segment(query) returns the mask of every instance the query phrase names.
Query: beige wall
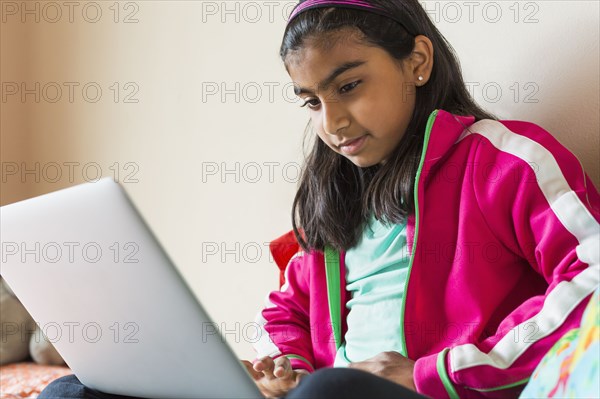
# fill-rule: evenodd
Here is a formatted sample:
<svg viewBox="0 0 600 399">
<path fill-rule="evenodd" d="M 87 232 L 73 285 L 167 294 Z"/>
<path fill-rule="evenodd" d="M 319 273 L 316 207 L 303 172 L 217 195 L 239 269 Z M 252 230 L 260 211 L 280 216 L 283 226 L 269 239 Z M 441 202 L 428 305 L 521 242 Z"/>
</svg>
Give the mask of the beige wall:
<svg viewBox="0 0 600 399">
<path fill-rule="evenodd" d="M 283 15 L 295 2 L 226 2 L 231 14 L 224 13 L 223 2 L 191 1 L 155 1 L 119 2 L 118 23 L 115 19 L 114 2 L 77 3 L 70 23 L 67 5 L 58 1 L 63 16 L 59 19 L 49 2 L 27 2 L 31 9 L 38 3 L 40 21 L 30 14 L 21 22 L 22 2 L 2 2 L 0 75 L 6 97 L 1 104 L 1 152 L 3 167 L 32 167 L 39 161 L 40 182 L 34 182 L 36 175 L 6 175 L 0 190 L 0 203 L 5 204 L 95 178 L 97 170 L 107 177 L 116 173 L 180 269 L 214 318 L 230 331 L 227 337 L 240 357 L 251 357 L 253 352 L 244 339 L 244 324 L 252 321 L 267 292 L 277 287 L 277 270 L 268 253 L 266 243 L 290 229 L 290 210 L 298 168 L 302 133 L 308 117 L 292 98 L 289 82 L 277 54 L 285 22 Z M 465 76 L 480 103 L 503 118 L 531 120 L 545 127 L 578 156 L 596 185 L 600 187 L 599 146 L 599 91 L 598 3 L 594 1 L 549 1 L 520 3 L 518 16 L 512 2 L 482 2 L 472 10 L 463 2 L 428 2 L 424 2 L 461 58 Z M 40 102 L 36 104 L 34 95 L 9 95 L 6 90 L 23 81 L 31 88 L 39 81 Z M 95 23 L 96 4 L 103 14 Z M 95 100 L 96 87 L 101 87 L 102 95 Z M 62 88 L 62 96 L 56 97 L 56 85 Z M 222 84 L 229 91 L 222 100 Z M 75 89 L 71 103 L 69 85 Z M 57 169 L 63 176 L 55 179 Z"/>
</svg>

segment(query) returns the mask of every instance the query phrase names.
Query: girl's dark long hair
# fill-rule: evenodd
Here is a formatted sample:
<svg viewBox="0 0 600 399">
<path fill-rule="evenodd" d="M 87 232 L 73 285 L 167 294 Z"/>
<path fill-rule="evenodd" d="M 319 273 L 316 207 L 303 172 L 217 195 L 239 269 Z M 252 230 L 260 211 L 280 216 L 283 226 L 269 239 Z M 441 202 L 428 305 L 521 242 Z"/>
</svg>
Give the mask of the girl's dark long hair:
<svg viewBox="0 0 600 399">
<path fill-rule="evenodd" d="M 407 21 L 406 28 L 415 34 L 427 36 L 433 44 L 434 60 L 431 76 L 426 84 L 416 88 L 415 109 L 405 134 L 395 150 L 385 164 L 362 168 L 355 165 L 349 160 L 331 149 L 315 134 L 312 148 L 306 157 L 292 209 L 292 223 L 295 236 L 304 251 L 323 250 L 326 244 L 340 250 L 346 250 L 356 245 L 371 211 L 377 219 L 397 223 L 404 223 L 409 215 L 414 212 L 414 185 L 422 150 L 427 119 L 436 108 L 460 115 L 472 115 L 477 119 L 498 119 L 477 105 L 466 89 L 459 63 L 452 47 L 434 25 L 417 0 L 370 0 L 370 2 Z M 395 59 L 402 60 L 411 54 L 414 48 L 414 37 L 393 19 L 360 10 L 343 8 L 318 8 L 303 12 L 292 21 L 286 29 L 280 50 L 280 55 L 285 65 L 289 52 L 299 50 L 310 40 L 311 44 L 327 46 L 328 35 L 345 28 L 355 28 L 361 32 L 366 45 L 375 45 L 384 49 Z M 310 121 L 306 133 L 311 131 Z"/>
</svg>

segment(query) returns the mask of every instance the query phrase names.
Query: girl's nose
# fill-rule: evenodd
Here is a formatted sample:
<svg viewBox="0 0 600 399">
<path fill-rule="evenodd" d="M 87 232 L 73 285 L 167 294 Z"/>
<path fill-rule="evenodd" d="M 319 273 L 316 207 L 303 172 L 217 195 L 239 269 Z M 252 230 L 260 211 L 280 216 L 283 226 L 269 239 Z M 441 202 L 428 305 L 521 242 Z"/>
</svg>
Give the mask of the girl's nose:
<svg viewBox="0 0 600 399">
<path fill-rule="evenodd" d="M 348 128 L 350 124 L 350 120 L 344 107 L 339 103 L 334 100 L 326 103 L 324 102 L 322 103 L 323 111 L 322 118 L 323 124 L 323 128 L 326 133 L 330 135 L 338 135 L 342 129 Z"/>
</svg>

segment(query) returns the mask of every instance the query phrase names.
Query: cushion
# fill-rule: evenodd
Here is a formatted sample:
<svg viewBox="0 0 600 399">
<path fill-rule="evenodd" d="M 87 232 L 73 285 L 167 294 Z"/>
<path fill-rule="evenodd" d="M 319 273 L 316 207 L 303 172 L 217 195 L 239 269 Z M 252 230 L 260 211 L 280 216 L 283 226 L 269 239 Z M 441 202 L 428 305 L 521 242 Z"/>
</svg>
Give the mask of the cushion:
<svg viewBox="0 0 600 399">
<path fill-rule="evenodd" d="M 521 394 L 519 398 L 600 398 L 600 372 L 599 368 L 600 340 L 600 288 L 597 288 L 585 309 L 580 327 L 567 332 L 551 349 L 543 358 L 534 371 L 530 380 Z"/>
<path fill-rule="evenodd" d="M 36 398 L 41 391 L 51 382 L 56 379 L 65 375 L 72 374 L 72 372 L 68 367 L 62 366 L 49 366 L 41 365 L 31 362 L 23 362 L 8 364 L 0 367 L 0 399 Z"/>
</svg>

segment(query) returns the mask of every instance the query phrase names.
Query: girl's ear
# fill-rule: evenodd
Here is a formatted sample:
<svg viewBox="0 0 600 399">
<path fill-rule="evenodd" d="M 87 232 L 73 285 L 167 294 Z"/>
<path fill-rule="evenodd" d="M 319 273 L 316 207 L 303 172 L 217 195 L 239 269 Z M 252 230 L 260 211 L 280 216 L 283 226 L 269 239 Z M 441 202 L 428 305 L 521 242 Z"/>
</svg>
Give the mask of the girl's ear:
<svg viewBox="0 0 600 399">
<path fill-rule="evenodd" d="M 422 34 L 415 37 L 415 47 L 410 57 L 412 64 L 412 68 L 414 81 L 417 86 L 425 85 L 428 81 L 431 75 L 434 59 L 434 52 L 433 45 L 430 39 Z M 420 75 L 424 79 L 419 80 Z"/>
</svg>

